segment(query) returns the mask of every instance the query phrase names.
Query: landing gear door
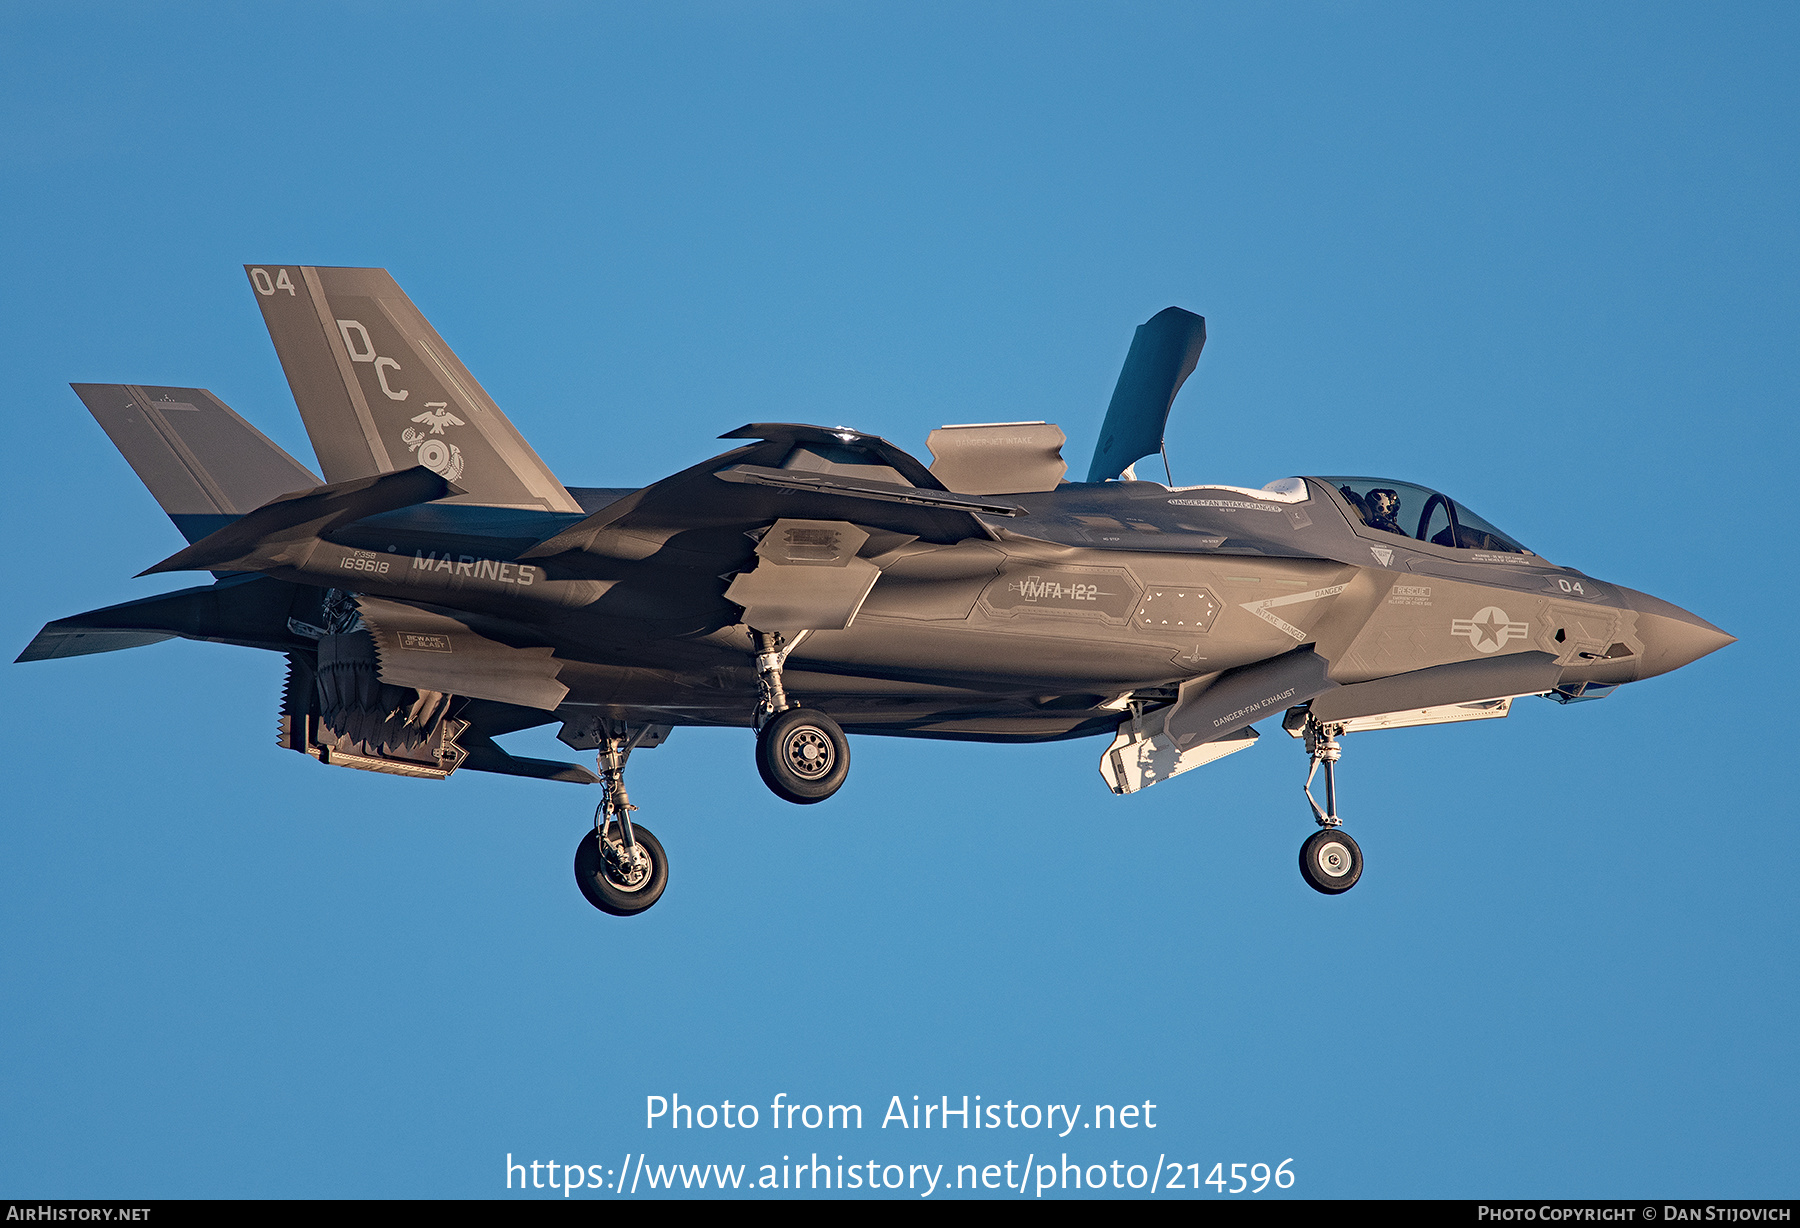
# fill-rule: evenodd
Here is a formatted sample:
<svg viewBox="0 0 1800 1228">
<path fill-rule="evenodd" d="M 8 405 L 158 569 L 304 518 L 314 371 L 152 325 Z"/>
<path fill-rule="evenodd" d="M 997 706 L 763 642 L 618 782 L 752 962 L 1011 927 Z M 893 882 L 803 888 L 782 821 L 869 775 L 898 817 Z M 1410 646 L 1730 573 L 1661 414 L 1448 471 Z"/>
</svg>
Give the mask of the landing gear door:
<svg viewBox="0 0 1800 1228">
<path fill-rule="evenodd" d="M 777 520 L 758 543 L 756 567 L 735 577 L 724 594 L 727 599 L 745 608 L 744 623 L 760 630 L 791 635 L 803 630 L 839 630 L 849 627 L 880 575 L 880 568 L 857 555 L 871 534 L 846 521 Z"/>
</svg>

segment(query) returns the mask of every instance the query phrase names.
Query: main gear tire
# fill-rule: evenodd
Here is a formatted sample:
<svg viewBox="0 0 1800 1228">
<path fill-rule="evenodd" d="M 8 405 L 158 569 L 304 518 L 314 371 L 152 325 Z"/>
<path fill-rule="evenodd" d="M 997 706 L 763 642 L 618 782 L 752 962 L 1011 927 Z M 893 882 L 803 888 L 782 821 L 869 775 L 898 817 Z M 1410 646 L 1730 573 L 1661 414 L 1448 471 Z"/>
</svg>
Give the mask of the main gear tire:
<svg viewBox="0 0 1800 1228">
<path fill-rule="evenodd" d="M 646 827 L 633 824 L 634 841 L 641 856 L 628 859 L 617 826 L 608 825 L 608 850 L 603 854 L 594 831 L 587 831 L 577 849 L 574 862 L 575 877 L 582 894 L 593 907 L 612 916 L 629 916 L 644 912 L 660 899 L 668 882 L 668 861 L 660 842 Z"/>
<path fill-rule="evenodd" d="M 847 779 L 850 758 L 847 738 L 834 720 L 820 711 L 805 709 L 791 709 L 776 715 L 759 731 L 756 748 L 756 765 L 766 785 L 780 798 L 798 804 L 813 804 L 831 797 Z"/>
<path fill-rule="evenodd" d="M 1328 895 L 1341 894 L 1351 889 L 1360 878 L 1363 868 L 1363 857 L 1357 843 L 1339 828 L 1328 828 L 1317 831 L 1303 843 L 1299 857 L 1300 871 L 1307 884 L 1315 890 Z"/>
</svg>

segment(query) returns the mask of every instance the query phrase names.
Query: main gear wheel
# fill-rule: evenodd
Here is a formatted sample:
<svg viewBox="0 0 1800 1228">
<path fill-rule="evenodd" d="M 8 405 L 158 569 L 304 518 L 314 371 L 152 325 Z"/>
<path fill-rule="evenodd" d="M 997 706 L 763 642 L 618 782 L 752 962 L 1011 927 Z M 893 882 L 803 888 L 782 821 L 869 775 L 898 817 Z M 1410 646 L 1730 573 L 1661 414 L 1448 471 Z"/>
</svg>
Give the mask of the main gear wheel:
<svg viewBox="0 0 1800 1228">
<path fill-rule="evenodd" d="M 832 796 L 845 781 L 849 766 L 849 746 L 843 731 L 832 718 L 816 710 L 793 708 L 775 715 L 759 730 L 756 749 L 756 762 L 763 780 L 776 795 L 796 804 L 814 804 Z"/>
</svg>

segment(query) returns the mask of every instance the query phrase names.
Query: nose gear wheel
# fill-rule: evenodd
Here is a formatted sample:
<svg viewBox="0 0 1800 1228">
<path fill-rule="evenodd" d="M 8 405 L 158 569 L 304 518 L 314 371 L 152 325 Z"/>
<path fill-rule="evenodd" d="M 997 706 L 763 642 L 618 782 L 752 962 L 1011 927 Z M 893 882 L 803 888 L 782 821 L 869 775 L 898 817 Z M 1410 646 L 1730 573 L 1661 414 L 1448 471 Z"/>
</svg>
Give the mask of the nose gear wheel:
<svg viewBox="0 0 1800 1228">
<path fill-rule="evenodd" d="M 1348 891 L 1359 880 L 1363 864 L 1360 848 L 1354 840 L 1340 829 L 1324 828 L 1316 832 L 1303 843 L 1299 859 L 1301 873 L 1307 884 L 1322 893 L 1332 895 Z"/>
</svg>

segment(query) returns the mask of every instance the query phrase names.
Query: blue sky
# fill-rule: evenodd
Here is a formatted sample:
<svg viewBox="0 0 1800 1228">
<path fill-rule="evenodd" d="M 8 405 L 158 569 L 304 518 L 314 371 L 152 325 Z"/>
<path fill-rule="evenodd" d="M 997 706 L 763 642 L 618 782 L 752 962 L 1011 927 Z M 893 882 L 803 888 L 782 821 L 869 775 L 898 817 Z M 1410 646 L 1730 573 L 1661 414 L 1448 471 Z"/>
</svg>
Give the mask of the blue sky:
<svg viewBox="0 0 1800 1228">
<path fill-rule="evenodd" d="M 624 924 L 592 912 L 569 879 L 593 791 L 464 773 L 441 785 L 326 769 L 273 745 L 282 666 L 272 655 L 186 642 L 0 670 L 0 746 L 10 796 L 0 837 L 0 1190 L 10 1196 L 504 1196 L 504 1160 L 777 1163 L 788 1154 L 955 1166 L 1065 1153 L 1078 1162 L 1292 1163 L 1298 1196 L 1770 1196 L 1796 1192 L 1796 879 L 1787 855 L 1795 546 L 1787 528 L 1796 384 L 1796 11 L 1781 5 L 6 5 L 0 7 L 0 208 L 10 243 L 0 302 L 12 458 L 0 500 L 9 656 L 47 620 L 190 582 L 129 579 L 180 539 L 66 386 L 70 380 L 204 385 L 309 462 L 310 449 L 239 266 L 254 261 L 386 266 L 566 483 L 643 484 L 722 449 L 712 437 L 750 420 L 844 422 L 912 449 L 942 422 L 1051 419 L 1082 469 L 1134 326 L 1171 302 L 1207 315 L 1211 339 L 1168 432 L 1176 480 L 1258 484 L 1294 473 L 1378 473 L 1442 488 L 1547 557 L 1695 609 L 1741 642 L 1685 670 L 1570 709 L 1528 700 L 1505 722 L 1350 737 L 1342 808 L 1369 861 L 1357 890 L 1328 900 L 1299 880 L 1304 754 L 1284 736 L 1131 799 L 1105 792 L 1095 741 L 1013 748 L 857 738 L 850 784 L 827 805 L 791 808 L 762 789 L 744 731 L 684 730 L 632 763 L 632 795 L 673 861 L 665 900 Z M 891 1096 L 1158 1106 L 1155 1132 L 907 1132 L 875 1125 Z M 646 1095 L 701 1103 L 861 1103 L 862 1132 L 645 1131 Z M 543 730 L 509 740 L 521 753 L 555 753 Z"/>
</svg>

